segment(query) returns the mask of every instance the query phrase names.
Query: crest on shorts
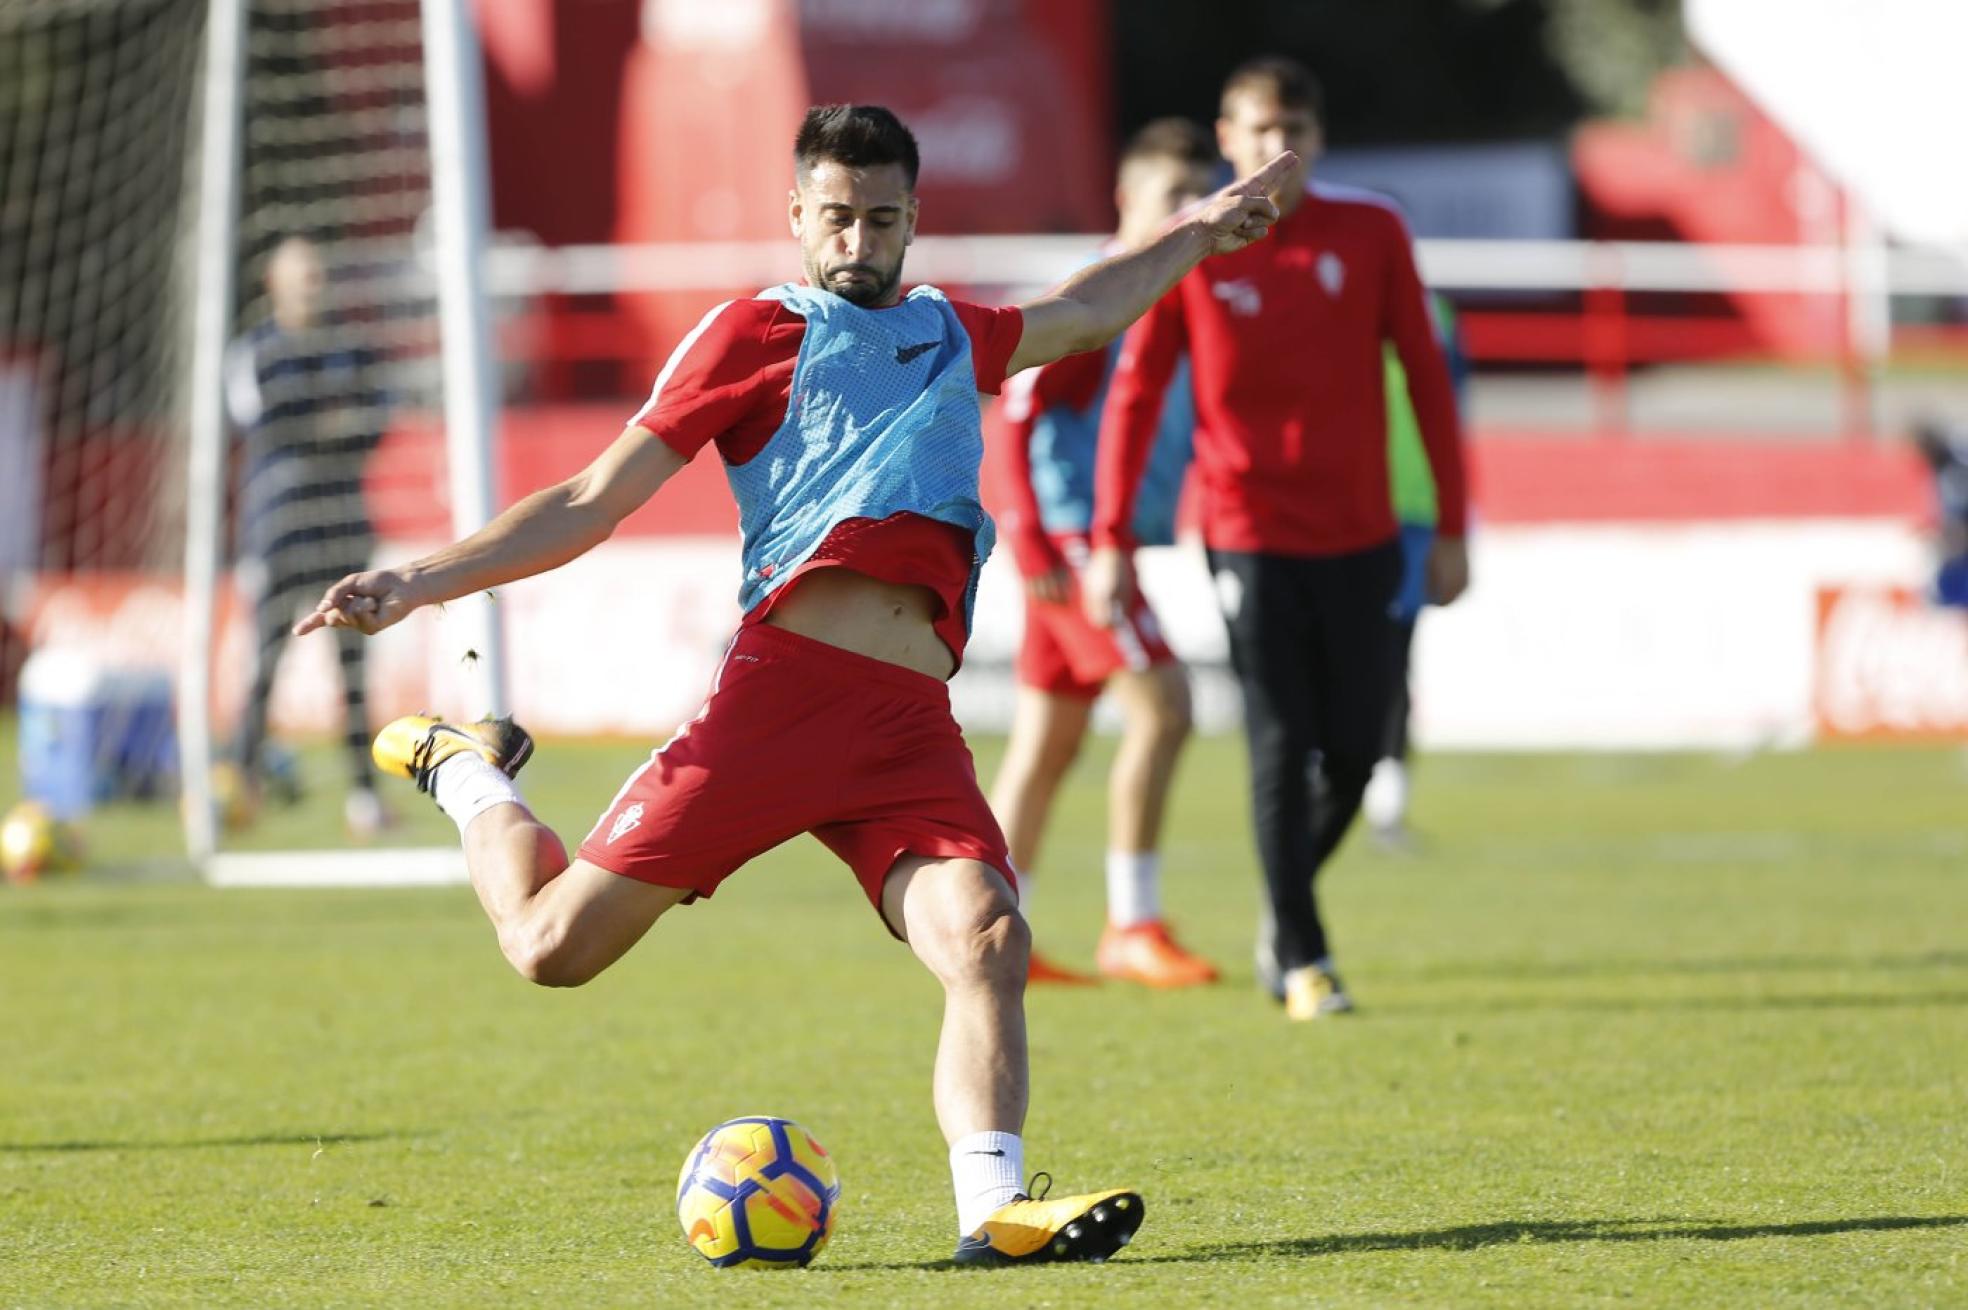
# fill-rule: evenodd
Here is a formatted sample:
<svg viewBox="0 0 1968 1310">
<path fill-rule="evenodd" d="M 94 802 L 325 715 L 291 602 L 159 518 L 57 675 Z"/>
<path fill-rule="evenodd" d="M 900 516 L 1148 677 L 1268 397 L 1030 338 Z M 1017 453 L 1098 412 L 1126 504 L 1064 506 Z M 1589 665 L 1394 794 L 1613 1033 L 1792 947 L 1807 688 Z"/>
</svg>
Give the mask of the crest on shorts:
<svg viewBox="0 0 1968 1310">
<path fill-rule="evenodd" d="M 617 816 L 611 827 L 606 842 L 611 844 L 623 835 L 639 826 L 644 812 L 644 804 L 638 801 L 630 805 Z"/>
</svg>

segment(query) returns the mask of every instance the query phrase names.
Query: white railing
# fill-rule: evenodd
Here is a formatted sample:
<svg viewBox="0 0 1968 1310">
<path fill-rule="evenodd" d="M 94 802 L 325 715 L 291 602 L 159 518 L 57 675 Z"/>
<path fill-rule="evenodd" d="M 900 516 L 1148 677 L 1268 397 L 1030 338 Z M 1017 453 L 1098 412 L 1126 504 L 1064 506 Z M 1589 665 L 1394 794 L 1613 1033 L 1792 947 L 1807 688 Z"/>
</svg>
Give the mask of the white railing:
<svg viewBox="0 0 1968 1310">
<path fill-rule="evenodd" d="M 1841 294 L 1860 282 L 1891 295 L 1968 295 L 1968 252 L 1827 246 L 1719 245 L 1609 241 L 1513 241 L 1429 239 L 1418 243 L 1422 273 L 1429 284 L 1448 290 L 1593 290 Z M 673 292 L 775 284 L 797 266 L 791 241 L 761 241 L 503 248 L 492 251 L 487 274 L 493 291 L 506 295 Z M 1059 281 L 1084 262 L 1097 237 L 1043 236 L 920 237 L 909 253 L 910 280 L 972 286 L 1043 287 Z"/>
</svg>

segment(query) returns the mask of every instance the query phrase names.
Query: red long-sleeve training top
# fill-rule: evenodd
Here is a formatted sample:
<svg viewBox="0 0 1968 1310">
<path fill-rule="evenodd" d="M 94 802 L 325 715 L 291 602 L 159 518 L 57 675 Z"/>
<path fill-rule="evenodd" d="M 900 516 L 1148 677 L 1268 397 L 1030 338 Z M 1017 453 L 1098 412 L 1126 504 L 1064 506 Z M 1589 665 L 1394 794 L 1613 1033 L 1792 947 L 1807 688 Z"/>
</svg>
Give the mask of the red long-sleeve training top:
<svg viewBox="0 0 1968 1310">
<path fill-rule="evenodd" d="M 1093 543 L 1128 547 L 1134 499 L 1149 455 L 1164 391 L 1184 347 L 1189 351 L 1198 421 L 1194 461 L 1206 543 L 1218 549 L 1299 556 L 1330 556 L 1370 548 L 1397 535 L 1389 486 L 1383 343 L 1392 342 L 1403 365 L 1438 492 L 1441 534 L 1458 538 L 1465 533 L 1467 501 L 1461 429 L 1446 361 L 1436 338 L 1405 222 L 1390 202 L 1371 193 L 1316 182 L 1266 238 L 1236 253 L 1205 260 L 1130 330 L 1112 379 L 1098 440 Z"/>
</svg>

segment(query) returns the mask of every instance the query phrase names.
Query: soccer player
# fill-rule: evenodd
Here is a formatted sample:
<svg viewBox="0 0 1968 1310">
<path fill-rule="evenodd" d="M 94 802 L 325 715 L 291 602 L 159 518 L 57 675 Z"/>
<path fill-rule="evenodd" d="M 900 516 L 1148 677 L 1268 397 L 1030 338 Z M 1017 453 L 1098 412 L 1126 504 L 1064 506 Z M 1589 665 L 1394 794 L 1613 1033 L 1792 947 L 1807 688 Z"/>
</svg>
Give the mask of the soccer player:
<svg viewBox="0 0 1968 1310">
<path fill-rule="evenodd" d="M 1362 814 L 1375 837 L 1390 850 L 1410 850 L 1414 841 L 1406 822 L 1410 793 L 1409 771 L 1411 699 L 1410 674 L 1414 638 L 1421 612 L 1429 602 L 1425 575 L 1436 532 L 1438 512 L 1434 483 L 1397 351 L 1385 349 L 1385 382 L 1389 423 L 1389 465 L 1393 504 L 1402 544 L 1402 576 L 1393 611 L 1395 626 L 1393 690 L 1381 752 L 1362 796 Z M 1467 370 L 1452 304 L 1438 294 L 1430 299 L 1437 331 L 1460 406 Z"/>
<path fill-rule="evenodd" d="M 249 815 L 264 784 L 268 706 L 276 666 L 294 619 L 328 583 L 367 566 L 375 540 L 362 495 L 363 466 L 381 439 L 385 414 L 375 352 L 327 311 L 327 268 L 314 242 L 292 235 L 275 247 L 265 271 L 270 317 L 231 346 L 225 364 L 226 408 L 246 447 L 240 516 L 242 572 L 253 595 L 257 658 L 232 763 L 240 776 L 223 784 L 240 789 L 239 816 Z M 368 837 L 386 825 L 388 816 L 374 789 L 366 699 L 366 659 L 361 635 L 346 629 L 337 633 L 349 778 L 344 815 L 352 836 Z"/>
<path fill-rule="evenodd" d="M 1009 374 L 1108 343 L 1201 259 L 1260 239 L 1277 212 L 1267 195 L 1295 161 L 1286 155 L 1225 189 L 1142 248 L 1089 267 L 1030 304 L 994 310 L 952 301 L 930 286 L 901 295 L 903 258 L 917 226 L 917 145 L 886 108 L 838 105 L 810 109 L 796 137 L 788 220 L 802 251 L 805 280 L 713 308 L 674 351 L 634 421 L 583 473 L 525 498 L 476 534 L 399 570 L 359 573 L 334 584 L 298 631 L 327 625 L 374 633 L 421 607 L 548 570 L 594 547 L 705 445 L 716 444 L 741 512 L 744 614 L 702 710 L 626 781 L 570 862 L 559 839 L 526 809 L 512 779 L 533 749 L 524 731 L 504 719 L 460 727 L 415 717 L 386 726 L 374 746 L 379 764 L 416 781 L 459 826 L 472 881 L 510 963 L 542 985 L 578 986 L 619 958 L 672 906 L 708 895 L 752 856 L 810 831 L 852 869 L 871 905 L 943 985 L 946 1007 L 933 1078 L 933 1102 L 950 1151 L 963 1263 L 1100 1259 L 1127 1243 L 1142 1218 L 1141 1196 L 1127 1190 L 1033 1199 L 1022 1183 L 1028 1064 L 1023 1000 L 1030 935 L 1016 905 L 1016 875 L 949 706 L 945 683 L 962 656 L 978 573 L 995 533 L 977 498 L 982 441 L 977 392 L 996 392 Z"/>
<path fill-rule="evenodd" d="M 1933 476 L 1936 501 L 1938 562 L 1932 594 L 1937 605 L 1968 608 L 1968 424 L 1951 424 L 1937 416 L 1926 416 L 1914 424 L 1913 444 Z"/>
<path fill-rule="evenodd" d="M 1090 615 L 1112 623 L 1133 587 L 1128 555 L 1134 505 L 1165 389 L 1186 346 L 1197 415 L 1195 470 L 1202 496 L 1205 539 L 1244 700 L 1255 830 L 1276 938 L 1260 963 L 1278 969 L 1288 1017 L 1304 1021 L 1350 1009 L 1314 899 L 1313 880 L 1349 828 L 1379 750 L 1392 690 L 1394 626 L 1389 615 L 1401 574 L 1401 553 L 1388 482 L 1382 343 L 1392 343 L 1402 363 L 1437 490 L 1440 524 L 1427 564 L 1429 591 L 1440 604 L 1454 600 L 1467 582 L 1461 434 L 1447 369 L 1434 335 L 1404 221 L 1391 203 L 1373 195 L 1309 181 L 1309 167 L 1322 145 L 1317 87 L 1307 70 L 1284 58 L 1261 58 L 1234 70 L 1222 94 L 1217 140 L 1233 169 L 1248 173 L 1250 160 L 1288 149 L 1298 161 L 1272 193 L 1282 214 L 1273 240 L 1193 271 L 1130 332 L 1112 380 L 1099 440 L 1092 556 L 1082 584 Z"/>
<path fill-rule="evenodd" d="M 1036 856 L 1054 797 L 1084 738 L 1095 701 L 1105 687 L 1115 691 L 1125 723 L 1110 773 L 1108 790 L 1107 921 L 1095 956 L 1100 974 L 1156 987 L 1183 987 L 1215 981 L 1215 967 L 1176 944 L 1160 914 L 1158 845 L 1165 802 L 1191 721 L 1187 680 L 1146 602 L 1138 596 L 1120 625 L 1110 628 L 1089 623 L 1079 600 L 1076 570 L 1085 562 L 1092 509 L 1094 450 L 1103 395 L 1117 346 L 1077 355 L 1022 374 L 1006 388 L 1000 407 L 1006 428 L 999 448 L 1008 502 L 999 522 L 1025 584 L 1026 601 L 1013 726 L 990 798 L 1021 880 L 1021 909 L 1028 919 Z M 1189 120 L 1168 117 L 1141 128 L 1121 153 L 1116 190 L 1119 227 L 1105 254 L 1153 241 L 1177 211 L 1208 193 L 1219 155 L 1207 132 Z M 1186 381 L 1178 377 L 1162 416 L 1134 524 L 1136 541 L 1151 545 L 1173 542 L 1176 506 L 1190 454 L 1194 412 L 1186 402 Z M 1030 981 L 1077 983 L 1093 980 L 1049 961 L 1033 951 Z"/>
</svg>

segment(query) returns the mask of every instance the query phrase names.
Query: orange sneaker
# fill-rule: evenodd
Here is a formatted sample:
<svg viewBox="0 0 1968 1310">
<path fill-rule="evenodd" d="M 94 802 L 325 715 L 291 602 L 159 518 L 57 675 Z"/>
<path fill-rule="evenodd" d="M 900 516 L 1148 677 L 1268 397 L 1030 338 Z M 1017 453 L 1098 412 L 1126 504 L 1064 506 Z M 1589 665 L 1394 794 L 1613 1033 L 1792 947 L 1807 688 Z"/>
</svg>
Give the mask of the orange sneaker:
<svg viewBox="0 0 1968 1310">
<path fill-rule="evenodd" d="M 1180 988 L 1214 983 L 1219 975 L 1215 965 L 1177 945 L 1164 921 L 1155 920 L 1124 928 L 1109 924 L 1104 931 L 1095 956 L 1101 975 L 1157 988 Z"/>
<path fill-rule="evenodd" d="M 1062 985 L 1069 986 L 1092 986 L 1098 984 L 1099 979 L 1094 975 L 1073 970 L 1055 963 L 1035 950 L 1030 953 L 1028 963 L 1028 984 Z"/>
</svg>

